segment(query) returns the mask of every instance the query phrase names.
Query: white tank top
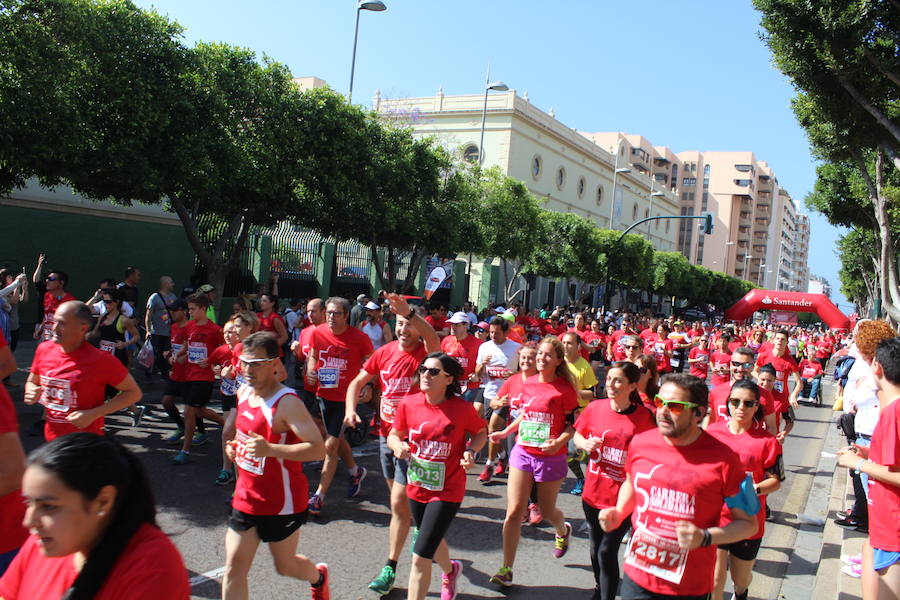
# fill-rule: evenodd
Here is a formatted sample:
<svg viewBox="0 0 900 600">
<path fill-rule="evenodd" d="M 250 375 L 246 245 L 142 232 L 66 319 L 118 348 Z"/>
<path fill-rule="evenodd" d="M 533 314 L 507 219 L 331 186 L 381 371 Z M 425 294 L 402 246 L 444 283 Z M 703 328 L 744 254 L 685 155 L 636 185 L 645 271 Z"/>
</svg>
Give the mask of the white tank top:
<svg viewBox="0 0 900 600">
<path fill-rule="evenodd" d="M 365 320 L 361 327 L 362 331 L 371 339 L 374 349 L 376 349 L 385 344 L 383 329 L 384 321 L 379 321 L 374 324 L 367 320 Z"/>
</svg>

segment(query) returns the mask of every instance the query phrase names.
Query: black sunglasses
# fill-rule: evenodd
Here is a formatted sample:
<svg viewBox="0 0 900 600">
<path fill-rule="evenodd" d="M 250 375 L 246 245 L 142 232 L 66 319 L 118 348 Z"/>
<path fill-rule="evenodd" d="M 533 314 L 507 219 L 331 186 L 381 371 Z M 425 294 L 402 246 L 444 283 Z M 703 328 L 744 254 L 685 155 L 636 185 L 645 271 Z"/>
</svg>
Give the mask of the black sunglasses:
<svg viewBox="0 0 900 600">
<path fill-rule="evenodd" d="M 743 404 L 745 408 L 753 408 L 758 404 L 758 400 L 744 400 Z M 735 398 L 729 398 L 729 402 L 732 407 L 736 408 L 740 406 L 742 402 L 741 399 Z"/>
<path fill-rule="evenodd" d="M 735 367 L 741 367 L 748 368 L 748 369 L 752 368 L 753 364 L 752 362 L 747 362 L 731 361 L 731 365 Z"/>
<path fill-rule="evenodd" d="M 56 281 L 60 278 L 53 276 L 48 276 L 47 278 L 46 276 L 46 281 Z"/>
<path fill-rule="evenodd" d="M 424 365 L 420 365 L 417 370 L 420 375 L 421 375 L 427 372 L 431 377 L 436 377 L 437 375 L 445 373 L 442 369 L 436 368 L 429 368 Z"/>
</svg>

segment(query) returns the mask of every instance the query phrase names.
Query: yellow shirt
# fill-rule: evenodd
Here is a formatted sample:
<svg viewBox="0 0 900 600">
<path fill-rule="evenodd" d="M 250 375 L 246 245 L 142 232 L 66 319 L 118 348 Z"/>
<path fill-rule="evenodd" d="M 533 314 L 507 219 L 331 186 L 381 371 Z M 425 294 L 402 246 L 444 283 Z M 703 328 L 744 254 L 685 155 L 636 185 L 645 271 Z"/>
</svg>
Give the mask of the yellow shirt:
<svg viewBox="0 0 900 600">
<path fill-rule="evenodd" d="M 580 391 L 592 388 L 597 385 L 598 381 L 589 363 L 583 357 L 579 356 L 575 363 L 567 361 L 567 366 L 572 374 Z M 579 395 L 579 404 L 582 408 L 587 406 L 588 402 Z"/>
</svg>

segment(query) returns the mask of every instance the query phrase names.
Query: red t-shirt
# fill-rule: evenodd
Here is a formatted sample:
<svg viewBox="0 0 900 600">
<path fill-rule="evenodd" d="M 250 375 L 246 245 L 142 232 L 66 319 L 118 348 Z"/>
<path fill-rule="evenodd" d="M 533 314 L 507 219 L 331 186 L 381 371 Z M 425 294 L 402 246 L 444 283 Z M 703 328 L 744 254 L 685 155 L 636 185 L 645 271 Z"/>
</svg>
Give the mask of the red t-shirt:
<svg viewBox="0 0 900 600">
<path fill-rule="evenodd" d="M 707 377 L 709 369 L 710 357 L 710 351 L 708 348 L 704 350 L 698 347 L 692 347 L 687 358 L 691 359 L 702 358 L 703 360 L 699 362 L 690 363 L 690 374 L 705 380 Z"/>
<path fill-rule="evenodd" d="M 625 352 L 623 338 L 627 336 L 634 335 L 634 333 L 627 333 L 623 330 L 620 329 L 613 332 L 609 339 L 612 344 L 612 349 L 613 359 L 616 361 L 624 360 L 626 354 Z"/>
<path fill-rule="evenodd" d="M 223 344 L 212 352 L 209 357 L 208 361 L 211 366 L 230 367 L 235 366 L 238 354 L 233 354 L 233 350 L 227 344 Z M 236 395 L 238 385 L 234 378 L 220 377 L 220 392 L 223 396 L 227 396 L 231 397 Z"/>
<path fill-rule="evenodd" d="M 71 293 L 64 292 L 62 296 L 55 296 L 49 291 L 44 294 L 42 306 L 44 315 L 42 325 L 41 341 L 46 341 L 51 339 L 53 322 L 55 312 L 60 305 L 65 302 L 77 300 Z"/>
<path fill-rule="evenodd" d="M 577 393 L 567 380 L 558 377 L 551 383 L 541 383 L 539 379 L 540 375 L 536 374 L 525 381 L 521 397 L 521 407 L 525 416 L 518 429 L 517 443 L 527 452 L 536 456 L 544 457 L 549 456 L 541 450 L 540 445 L 548 440 L 558 438 L 565 430 L 565 416 L 579 407 Z M 566 454 L 567 449 L 564 445 L 556 455 Z"/>
<path fill-rule="evenodd" d="M 171 355 L 175 356 L 181 351 L 186 339 L 185 327 L 189 321 L 185 321 L 182 325 L 172 322 L 170 332 Z M 181 382 L 185 381 L 186 365 L 186 356 L 183 362 L 174 362 L 171 366 L 169 378 L 177 382 Z"/>
<path fill-rule="evenodd" d="M 430 315 L 425 317 L 426 322 L 428 322 L 436 332 L 440 332 L 451 327 L 447 319 Z"/>
<path fill-rule="evenodd" d="M 65 434 L 81 431 L 65 418 L 74 412 L 97 407 L 105 402 L 106 386 L 119 386 L 129 374 L 125 366 L 113 355 L 102 351 L 85 342 L 71 353 L 65 354 L 57 343 L 50 341 L 38 344 L 30 370 L 40 382 L 41 394 L 39 401 L 45 408 L 45 440 L 50 441 Z M 104 418 L 98 418 L 84 430 L 103 435 Z"/>
<path fill-rule="evenodd" d="M 287 327 L 284 320 L 283 316 L 278 313 L 273 311 L 271 314 L 265 317 L 263 312 L 258 312 L 257 317 L 259 321 L 259 331 L 263 331 L 270 332 L 277 337 L 275 325 L 276 320 L 281 322 L 285 331 L 287 331 Z M 279 348 L 279 357 L 283 357 L 283 351 L 280 345 Z"/>
<path fill-rule="evenodd" d="M 316 394 L 329 401 L 345 403 L 346 393 L 350 382 L 359 372 L 364 359 L 373 353 L 373 345 L 371 339 L 357 327 L 349 327 L 339 335 L 335 335 L 329 325 L 317 327 L 312 335 L 312 348 L 317 354 L 318 360 L 315 366 L 318 373 Z"/>
<path fill-rule="evenodd" d="M 497 392 L 496 398 L 508 397 L 510 410 L 517 415 L 522 406 L 521 398 L 524 385 L 527 377 L 523 377 L 522 371 L 514 374 L 505 380 Z"/>
<path fill-rule="evenodd" d="M 868 502 L 870 515 L 884 515 L 884 518 L 870 518 L 870 545 L 881 550 L 896 552 L 900 550 L 900 521 L 897 517 L 900 513 L 900 487 L 884 483 L 869 477 L 869 487 Z M 890 405 L 883 407 L 873 433 L 869 453 L 869 459 L 877 464 L 895 468 L 900 467 L 900 401 L 894 400 Z"/>
<path fill-rule="evenodd" d="M 190 588 L 186 570 L 178 550 L 164 533 L 150 524 L 142 524 L 116 561 L 94 600 L 155 600 L 159 599 L 186 600 L 190 597 Z M 74 567 L 72 555 L 60 557 L 48 557 L 43 554 L 37 536 L 31 535 L 0 580 L 0 596 L 5 600 L 59 599 L 66 592 L 78 575 Z"/>
<path fill-rule="evenodd" d="M 311 350 L 312 344 L 312 336 L 317 326 L 311 324 L 301 329 L 298 340 L 298 345 L 295 350 L 295 355 L 299 361 L 305 362 Z M 310 385 L 304 376 L 304 391 L 316 393 L 316 385 Z"/>
<path fill-rule="evenodd" d="M 670 365 L 670 357 L 665 354 L 674 350 L 674 345 L 672 339 L 660 339 L 658 334 L 653 334 L 653 337 L 646 340 L 646 344 L 648 353 L 655 357 L 659 373 L 665 373 L 671 370 Z"/>
<path fill-rule="evenodd" d="M 0 555 L 20 547 L 28 537 L 28 530 L 22 526 L 25 510 L 20 488 L 0 496 Z M 5 386 L 0 385 L 0 434 L 12 434 L 18 436 L 19 429 L 16 410 Z M 0 349 L 8 344 L 0 332 Z"/>
<path fill-rule="evenodd" d="M 821 364 L 807 359 L 805 359 L 800 362 L 799 369 L 800 374 L 803 379 L 811 379 L 823 373 L 823 368 Z"/>
<path fill-rule="evenodd" d="M 463 373 L 464 377 L 459 381 L 460 389 L 464 391 L 467 389 L 477 389 L 480 384 L 478 381 L 469 381 L 469 377 L 474 371 L 476 366 L 478 349 L 482 341 L 472 335 L 468 335 L 461 341 L 453 335 L 442 338 L 441 345 L 441 350 L 458 361 L 463 368 Z"/>
<path fill-rule="evenodd" d="M 702 431 L 697 440 L 689 445 L 676 447 L 669 444 L 657 429 L 634 436 L 629 447 L 625 470 L 633 483 L 637 502 L 632 516 L 633 534 L 625 553 L 624 570 L 638 586 L 655 593 L 676 596 L 709 594 L 712 590 L 716 555 L 716 546 L 701 547 L 688 552 L 679 549 L 675 532 L 675 521 L 688 520 L 701 528 L 718 527 L 725 498 L 737 495 L 745 474 L 739 456 L 727 446 L 707 433 Z"/>
<path fill-rule="evenodd" d="M 185 340 L 187 351 L 185 363 L 185 381 L 214 381 L 215 377 L 209 358 L 218 346 L 224 343 L 222 329 L 212 321 L 208 321 L 202 325 L 192 320 L 187 323 L 184 328 Z M 206 361 L 206 366 L 202 366 L 198 363 Z"/>
<path fill-rule="evenodd" d="M 654 415 L 645 406 L 635 406 L 626 413 L 616 412 L 611 406 L 611 401 L 602 399 L 590 403 L 579 416 L 575 424 L 576 431 L 586 438 L 594 437 L 602 439 L 602 446 L 590 456 L 584 486 L 582 497 L 587 504 L 599 509 L 616 505 L 619 489 L 625 480 L 625 465 L 629 443 L 635 435 L 656 427 Z"/>
<path fill-rule="evenodd" d="M 731 380 L 715 386 L 709 391 L 709 407 L 710 417 L 709 422 L 714 423 L 722 420 L 727 421 L 729 418 L 727 403 L 730 396 L 732 385 Z M 771 392 L 759 387 L 760 395 L 760 404 L 763 410 L 763 415 L 767 416 L 776 412 L 776 404 Z"/>
<path fill-rule="evenodd" d="M 759 353 L 756 363 L 759 367 L 771 362 L 776 371 L 776 379 L 772 393 L 776 403 L 776 411 L 780 413 L 787 412 L 789 405 L 787 383 L 787 379 L 789 374 L 798 372 L 798 366 L 796 362 L 786 350 L 782 357 L 777 357 L 767 351 Z"/>
<path fill-rule="evenodd" d="M 437 405 L 430 404 L 422 391 L 404 397 L 397 408 L 394 427 L 398 432 L 406 432 L 410 448 L 410 456 L 407 473 L 407 496 L 414 501 L 425 503 L 433 501 L 462 502 L 466 486 L 466 474 L 460 463 L 466 448 L 467 439 L 485 428 L 485 423 L 477 414 L 473 405 L 458 397 L 449 398 Z"/>
<path fill-rule="evenodd" d="M 742 339 L 737 339 L 729 342 L 728 347 L 729 352 L 732 353 L 739 348 L 743 346 L 744 343 Z"/>
<path fill-rule="evenodd" d="M 728 427 L 728 421 L 720 421 L 709 426 L 706 431 L 711 435 L 724 443 L 738 454 L 745 472 L 752 475 L 754 483 L 759 483 L 764 479 L 766 471 L 774 471 L 778 457 L 782 455 L 782 446 L 772 434 L 759 427 L 755 427 L 742 434 L 733 434 Z M 761 508 L 756 515 L 758 526 L 757 533 L 749 539 L 759 539 L 763 537 L 765 529 L 766 495 L 760 495 Z M 723 505 L 721 526 L 725 526 L 732 521 L 729 509 Z"/>
<path fill-rule="evenodd" d="M 397 406 L 403 398 L 412 393 L 417 393 L 419 389 L 412 384 L 418 367 L 424 360 L 427 353 L 423 344 L 419 343 L 409 352 L 402 349 L 399 341 L 395 340 L 380 347 L 370 356 L 363 367 L 366 372 L 379 377 L 381 391 L 380 414 L 380 433 L 381 437 L 387 437 L 393 425 Z"/>
<path fill-rule="evenodd" d="M 566 331 L 566 326 L 562 323 L 555 325 L 548 323 L 543 327 L 544 334 L 556 336 L 560 335 Z"/>
<path fill-rule="evenodd" d="M 715 386 L 730 381 L 730 368 L 731 354 L 719 352 L 713 352 L 710 357 L 710 361 L 712 369 L 711 385 Z"/>
<path fill-rule="evenodd" d="M 586 328 L 581 330 L 571 327 L 557 337 L 561 340 L 563 335 L 566 333 L 573 332 L 577 334 L 583 343 L 588 344 L 595 338 L 592 331 Z M 579 345 L 579 350 L 581 357 L 588 361 L 589 358 L 589 352 Z"/>
</svg>

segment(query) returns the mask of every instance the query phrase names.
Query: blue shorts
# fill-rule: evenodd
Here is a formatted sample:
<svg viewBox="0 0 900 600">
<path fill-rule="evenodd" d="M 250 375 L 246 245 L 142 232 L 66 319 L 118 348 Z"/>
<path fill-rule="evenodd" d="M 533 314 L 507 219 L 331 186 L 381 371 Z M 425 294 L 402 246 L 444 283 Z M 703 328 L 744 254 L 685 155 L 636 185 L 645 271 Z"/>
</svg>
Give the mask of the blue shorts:
<svg viewBox="0 0 900 600">
<path fill-rule="evenodd" d="M 873 568 L 876 572 L 890 567 L 900 561 L 900 552 L 881 550 L 873 547 Z"/>
</svg>

